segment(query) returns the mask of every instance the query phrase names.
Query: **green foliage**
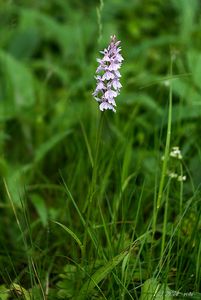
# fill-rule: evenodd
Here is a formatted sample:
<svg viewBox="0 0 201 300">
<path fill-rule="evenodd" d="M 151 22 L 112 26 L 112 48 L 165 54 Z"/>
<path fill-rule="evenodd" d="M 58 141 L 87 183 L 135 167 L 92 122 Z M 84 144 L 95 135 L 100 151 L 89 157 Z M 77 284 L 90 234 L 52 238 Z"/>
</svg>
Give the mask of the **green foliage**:
<svg viewBox="0 0 201 300">
<path fill-rule="evenodd" d="M 3 300 L 8 300 L 9 294 L 9 290 L 4 286 L 6 285 L 1 285 L 0 288 L 0 299 Z"/>
<path fill-rule="evenodd" d="M 129 252 L 125 251 L 124 252 L 113 258 L 103 266 L 98 269 L 84 285 L 82 286 L 77 298 L 78 299 L 85 299 L 88 294 L 90 294 L 97 285 L 98 287 L 99 282 L 105 278 L 123 259 L 128 253 Z"/>
<path fill-rule="evenodd" d="M 22 296 L 24 300 L 30 300 L 31 298 L 29 292 L 21 286 L 17 284 L 14 283 L 13 285 L 12 283 L 11 290 L 12 291 L 18 295 L 17 297 L 20 296 L 20 297 Z"/>
<path fill-rule="evenodd" d="M 171 299 L 175 297 L 199 299 L 201 290 L 201 244 L 200 240 L 201 220 L 200 198 L 201 158 L 200 124 L 201 110 L 201 59 L 200 0 L 145 1 L 99 0 L 56 0 L 14 1 L 0 1 L 0 173 L 2 179 L 0 183 L 0 299 L 112 299 Z M 123 64 L 121 82 L 123 87 L 117 99 L 117 113 L 105 112 L 99 127 L 101 113 L 91 95 L 95 84 L 94 76 L 100 51 L 106 46 L 111 34 L 116 34 L 122 43 Z M 170 157 L 171 148 L 178 145 L 183 156 L 180 160 Z M 169 94 L 172 98 L 172 112 L 170 108 Z M 172 73 L 168 70 L 172 59 Z M 186 175 L 186 181 L 177 180 Z M 165 163 L 161 158 L 165 153 Z"/>
<path fill-rule="evenodd" d="M 152 278 L 147 280 L 146 280 L 143 286 L 141 295 L 140 300 L 172 300 L 171 294 L 171 290 L 167 287 L 164 285 L 159 284 L 156 279 Z"/>
</svg>

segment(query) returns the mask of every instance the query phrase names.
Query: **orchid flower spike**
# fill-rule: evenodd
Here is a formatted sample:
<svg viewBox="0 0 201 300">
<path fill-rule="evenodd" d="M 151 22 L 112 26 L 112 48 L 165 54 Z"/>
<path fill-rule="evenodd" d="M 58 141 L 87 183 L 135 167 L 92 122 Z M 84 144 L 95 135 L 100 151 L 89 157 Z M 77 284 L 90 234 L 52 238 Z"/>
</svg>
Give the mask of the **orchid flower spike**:
<svg viewBox="0 0 201 300">
<path fill-rule="evenodd" d="M 99 107 L 101 111 L 109 109 L 115 111 L 116 104 L 115 99 L 119 93 L 122 86 L 119 80 L 121 76 L 119 70 L 121 66 L 123 59 L 122 55 L 120 53 L 122 48 L 118 47 L 121 41 L 116 41 L 116 37 L 117 36 L 113 35 L 110 42 L 109 47 L 99 52 L 104 55 L 102 59 L 97 59 L 99 65 L 96 71 L 96 73 L 100 75 L 95 76 L 97 83 L 96 88 L 92 95 L 94 96 L 95 100 L 99 102 Z"/>
</svg>

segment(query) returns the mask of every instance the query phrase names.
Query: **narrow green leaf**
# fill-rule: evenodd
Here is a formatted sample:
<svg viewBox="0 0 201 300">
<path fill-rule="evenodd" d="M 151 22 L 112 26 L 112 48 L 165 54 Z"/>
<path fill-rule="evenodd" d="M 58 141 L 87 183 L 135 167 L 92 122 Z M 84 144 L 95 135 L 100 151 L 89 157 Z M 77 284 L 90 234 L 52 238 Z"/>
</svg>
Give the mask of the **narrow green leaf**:
<svg viewBox="0 0 201 300">
<path fill-rule="evenodd" d="M 76 241 L 79 246 L 82 252 L 83 247 L 82 243 L 75 233 L 70 229 L 66 226 L 56 221 L 52 221 L 62 227 L 66 232 L 70 234 L 72 238 Z"/>
<path fill-rule="evenodd" d="M 48 213 L 47 212 L 47 208 L 44 201 L 42 197 L 37 194 L 32 194 L 31 196 L 31 200 L 40 218 L 43 225 L 46 226 L 47 224 Z"/>
<path fill-rule="evenodd" d="M 90 278 L 82 287 L 77 298 L 77 300 L 86 299 L 86 295 L 90 294 L 97 285 L 98 287 L 99 282 L 105 278 L 124 258 L 128 253 L 130 251 L 126 250 L 112 259 L 105 265 L 99 268 Z"/>
</svg>

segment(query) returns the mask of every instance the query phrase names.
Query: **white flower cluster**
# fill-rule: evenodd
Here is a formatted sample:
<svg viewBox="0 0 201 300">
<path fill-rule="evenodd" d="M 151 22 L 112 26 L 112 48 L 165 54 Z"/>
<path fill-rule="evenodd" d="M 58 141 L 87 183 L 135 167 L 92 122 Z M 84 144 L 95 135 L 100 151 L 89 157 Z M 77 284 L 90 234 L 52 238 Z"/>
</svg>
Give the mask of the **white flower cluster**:
<svg viewBox="0 0 201 300">
<path fill-rule="evenodd" d="M 176 147 L 172 147 L 172 149 L 170 153 L 170 157 L 171 157 L 181 160 L 183 158 L 180 150 L 178 146 L 174 146 Z"/>
<path fill-rule="evenodd" d="M 187 179 L 186 175 L 180 175 L 174 172 L 168 170 L 167 173 L 168 176 L 173 179 L 177 179 L 177 181 L 181 182 L 186 181 L 186 177 Z"/>
</svg>

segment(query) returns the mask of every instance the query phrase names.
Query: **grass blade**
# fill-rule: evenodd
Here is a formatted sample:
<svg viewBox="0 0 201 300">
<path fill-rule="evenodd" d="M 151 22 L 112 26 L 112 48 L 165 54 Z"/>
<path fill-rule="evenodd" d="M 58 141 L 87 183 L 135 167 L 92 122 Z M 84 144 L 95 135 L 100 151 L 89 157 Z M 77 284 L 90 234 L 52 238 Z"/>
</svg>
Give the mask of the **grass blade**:
<svg viewBox="0 0 201 300">
<path fill-rule="evenodd" d="M 99 268 L 90 278 L 82 287 L 79 294 L 77 298 L 77 300 L 85 299 L 86 295 L 91 293 L 93 290 L 100 282 L 102 280 L 120 263 L 129 252 L 128 250 L 127 250 L 116 256 L 112 259 L 105 265 Z"/>
<path fill-rule="evenodd" d="M 76 241 L 79 246 L 82 252 L 83 248 L 83 247 L 82 243 L 75 233 L 66 226 L 56 221 L 53 221 L 54 223 L 59 225 L 61 227 L 70 235 L 71 235 L 72 238 Z"/>
</svg>

